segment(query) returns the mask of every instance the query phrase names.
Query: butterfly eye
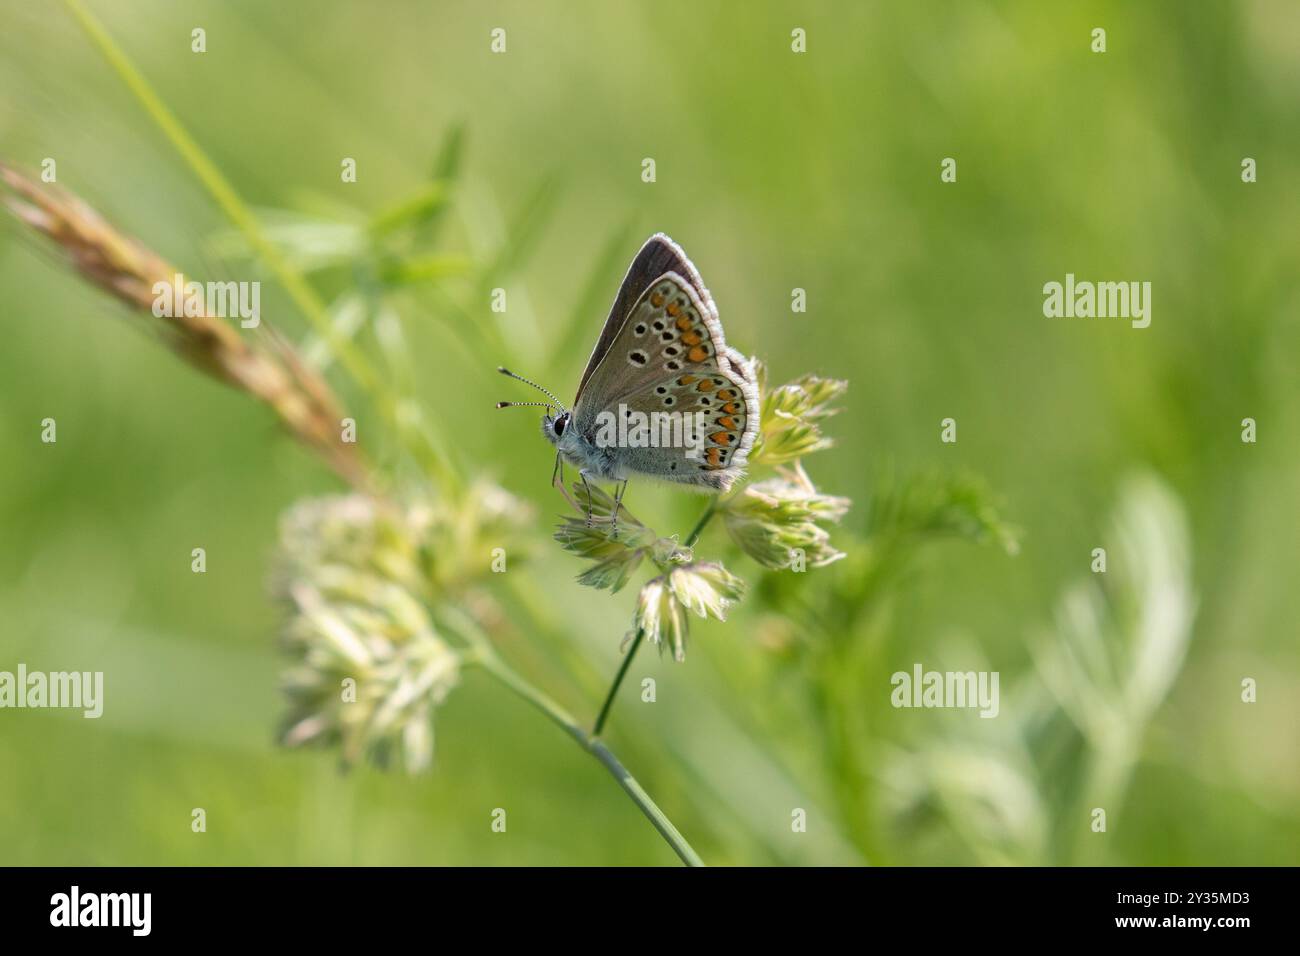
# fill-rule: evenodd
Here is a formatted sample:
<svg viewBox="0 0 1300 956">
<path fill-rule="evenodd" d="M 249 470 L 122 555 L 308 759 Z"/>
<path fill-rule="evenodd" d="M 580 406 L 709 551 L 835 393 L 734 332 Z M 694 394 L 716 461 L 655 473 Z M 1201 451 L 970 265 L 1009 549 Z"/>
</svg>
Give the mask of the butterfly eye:
<svg viewBox="0 0 1300 956">
<path fill-rule="evenodd" d="M 558 417 L 554 420 L 553 426 L 553 430 L 557 437 L 561 437 L 563 434 L 568 422 L 568 415 L 566 414 Z"/>
</svg>

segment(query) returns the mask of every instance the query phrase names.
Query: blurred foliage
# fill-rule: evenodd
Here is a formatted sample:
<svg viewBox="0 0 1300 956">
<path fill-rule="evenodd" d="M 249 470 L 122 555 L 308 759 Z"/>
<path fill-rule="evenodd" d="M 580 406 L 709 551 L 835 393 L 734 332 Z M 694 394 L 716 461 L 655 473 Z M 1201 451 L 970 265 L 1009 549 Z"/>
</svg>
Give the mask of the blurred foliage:
<svg viewBox="0 0 1300 956">
<path fill-rule="evenodd" d="M 91 7 L 251 207 L 268 241 L 326 302 L 332 335 L 379 359 L 374 391 L 351 385 L 256 249 L 231 225 L 59 4 L 9 5 L 0 46 L 2 158 L 31 169 L 53 156 L 63 184 L 190 275 L 264 280 L 263 315 L 335 382 L 370 456 L 412 501 L 444 461 L 458 478 L 436 544 L 440 584 L 489 619 L 503 654 L 581 716 L 592 715 L 616 667 L 634 596 L 581 589 L 549 541 L 551 451 L 528 423 L 495 415 L 501 362 L 562 391 L 575 384 L 623 270 L 643 235 L 662 228 L 685 246 L 709 283 L 733 345 L 764 358 L 774 379 L 849 380 L 841 417 L 811 423 L 836 442 L 814 460 L 818 484 L 855 500 L 831 534 L 841 558 L 803 575 L 756 567 L 728 515 L 703 543 L 751 586 L 723 624 L 696 620 L 688 661 L 638 656 L 606 736 L 704 857 L 714 863 L 1295 863 L 1300 839 L 1300 668 L 1294 636 L 1299 473 L 1295 257 L 1300 11 L 1284 0 L 1206 6 L 1190 18 L 1175 1 L 1062 8 L 1035 3 L 747 4 L 746 13 L 682 2 L 542 4 L 162 3 Z M 277 614 L 262 585 L 274 562 L 279 512 L 339 486 L 255 405 L 190 373 L 146 339 L 92 318 L 118 307 L 73 279 L 16 222 L 0 225 L 4 317 L 0 577 L 1 665 L 105 670 L 106 712 L 98 722 L 40 710 L 0 714 L 0 842 L 5 863 L 673 863 L 672 853 L 572 742 L 471 669 L 438 709 L 437 773 L 413 779 L 276 748 Z M 1040 288 L 1064 275 L 1153 281 L 1152 327 L 1043 319 Z M 889 675 L 919 662 L 937 670 L 999 670 L 1001 714 L 892 709 Z M 700 500 L 633 482 L 630 507 L 661 534 L 691 528 Z M 472 517 L 480 477 L 535 505 L 526 534 Z M 478 577 L 497 544 L 509 548 L 511 572 Z M 487 52 L 492 27 L 507 27 L 509 53 Z M 1088 811 L 1108 806 L 1108 833 L 1090 833 Z M 1104 579 L 1087 569 L 1096 546 L 1112 556 Z M 939 443 L 940 420 L 960 420 L 960 442 Z M 1095 25 L 1108 28 L 1109 53 L 1087 51 Z M 37 441 L 43 417 L 59 420 L 57 445 Z M 789 53 L 791 27 L 808 30 L 808 54 Z M 958 158 L 958 182 L 939 184 L 939 161 Z M 1238 439 L 1245 416 L 1261 423 L 1258 445 Z M 1258 159 L 1259 183 L 1239 181 L 1242 157 Z M 496 806 L 511 811 L 508 835 L 489 830 Z M 208 30 L 208 53 L 189 52 L 194 24 Z M 339 182 L 341 157 L 357 159 L 358 182 Z M 1240 703 L 1244 677 L 1259 679 L 1259 702 Z M 189 831 L 194 806 L 208 810 L 208 833 Z M 208 549 L 208 573 L 190 573 L 195 546 Z M 644 156 L 657 158 L 658 182 L 639 181 Z M 789 311 L 794 287 L 808 290 L 808 313 Z M 634 693 L 645 677 L 658 682 L 653 706 Z M 790 832 L 793 808 L 808 811 L 807 833 Z M 507 312 L 488 309 L 491 289 L 506 289 Z"/>
</svg>

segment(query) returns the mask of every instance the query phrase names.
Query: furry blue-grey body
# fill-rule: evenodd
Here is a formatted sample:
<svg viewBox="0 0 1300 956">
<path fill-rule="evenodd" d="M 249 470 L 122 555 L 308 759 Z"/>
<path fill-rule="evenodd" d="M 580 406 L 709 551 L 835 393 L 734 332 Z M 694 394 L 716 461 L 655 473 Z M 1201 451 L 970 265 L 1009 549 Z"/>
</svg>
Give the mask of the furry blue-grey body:
<svg viewBox="0 0 1300 956">
<path fill-rule="evenodd" d="M 624 481 L 636 476 L 680 484 L 698 492 L 709 493 L 728 490 L 731 484 L 744 473 L 739 468 L 717 472 L 646 470 L 637 467 L 637 454 L 653 453 L 654 449 L 642 449 L 599 446 L 595 440 L 595 429 L 591 435 L 583 435 L 579 427 L 571 423 L 570 412 L 557 416 L 545 415 L 541 421 L 542 432 L 549 442 L 556 447 L 562 458 L 591 480 Z M 556 423 L 561 420 L 565 422 L 557 434 Z"/>
<path fill-rule="evenodd" d="M 616 447 L 601 448 L 595 444 L 594 439 L 582 435 L 577 427 L 570 425 L 557 435 L 555 427 L 556 418 L 548 415 L 543 417 L 541 425 L 544 436 L 554 445 L 565 460 L 591 479 L 614 481 L 623 481 L 630 477 L 626 469 L 620 466 L 619 455 L 620 449 Z M 558 416 L 563 419 L 568 416 Z"/>
</svg>

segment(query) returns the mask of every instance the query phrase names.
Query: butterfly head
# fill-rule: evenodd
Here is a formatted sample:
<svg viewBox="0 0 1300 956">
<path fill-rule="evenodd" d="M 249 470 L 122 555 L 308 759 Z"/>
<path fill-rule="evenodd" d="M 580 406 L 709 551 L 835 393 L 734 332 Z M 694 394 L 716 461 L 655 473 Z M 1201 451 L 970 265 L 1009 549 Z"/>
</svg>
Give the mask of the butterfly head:
<svg viewBox="0 0 1300 956">
<path fill-rule="evenodd" d="M 543 416 L 541 423 L 543 434 L 551 444 L 559 445 L 564 437 L 565 433 L 571 422 L 571 412 L 562 410 L 559 414 L 553 415 L 549 413 Z"/>
<path fill-rule="evenodd" d="M 497 402 L 497 408 L 516 407 L 543 407 L 548 410 L 541 420 L 541 428 L 543 434 L 552 445 L 560 445 L 571 424 L 572 415 L 549 390 L 504 368 L 498 368 L 499 372 L 533 387 L 546 394 L 552 401 L 546 402 Z"/>
</svg>

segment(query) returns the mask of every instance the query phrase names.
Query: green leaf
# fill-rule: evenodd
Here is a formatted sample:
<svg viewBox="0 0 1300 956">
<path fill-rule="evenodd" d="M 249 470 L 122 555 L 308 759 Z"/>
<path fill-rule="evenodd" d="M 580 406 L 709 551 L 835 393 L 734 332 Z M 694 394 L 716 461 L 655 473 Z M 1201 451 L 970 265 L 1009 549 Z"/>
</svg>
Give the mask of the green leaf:
<svg viewBox="0 0 1300 956">
<path fill-rule="evenodd" d="M 447 130 L 433 165 L 432 175 L 435 182 L 451 183 L 458 179 L 465 146 L 466 128 L 464 122 L 457 122 Z"/>
<path fill-rule="evenodd" d="M 984 482 L 968 473 L 948 475 L 928 471 L 899 482 L 889 476 L 884 476 L 868 508 L 867 529 L 872 536 L 898 541 L 936 537 L 956 537 L 979 543 L 993 543 L 1014 556 L 1019 550 L 1019 531 L 1002 517 L 998 504 Z"/>
<path fill-rule="evenodd" d="M 429 255 L 389 260 L 380 267 L 380 277 L 387 286 L 397 287 L 426 282 L 435 282 L 442 279 L 468 273 L 472 267 L 471 261 L 465 256 L 450 254 L 444 255 Z"/>
<path fill-rule="evenodd" d="M 378 239 L 403 229 L 422 226 L 441 213 L 450 204 L 450 189 L 446 183 L 439 181 L 427 185 L 407 199 L 377 214 L 370 222 L 370 233 Z"/>
<path fill-rule="evenodd" d="M 524 202 L 507 232 L 507 239 L 502 243 L 495 256 L 480 276 L 480 298 L 485 298 L 492 287 L 500 285 L 501 280 L 520 269 L 530 256 L 557 204 L 560 192 L 560 181 L 558 175 L 552 174 L 543 178 Z"/>
<path fill-rule="evenodd" d="M 596 256 L 581 291 L 573 302 L 566 322 L 564 335 L 556 341 L 556 346 L 551 354 L 551 364 L 575 356 L 585 363 L 590 347 L 593 320 L 607 312 L 613 300 L 613 285 L 625 271 L 636 226 L 636 217 L 630 217 L 613 231 Z"/>
</svg>

